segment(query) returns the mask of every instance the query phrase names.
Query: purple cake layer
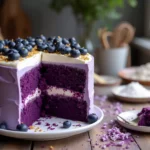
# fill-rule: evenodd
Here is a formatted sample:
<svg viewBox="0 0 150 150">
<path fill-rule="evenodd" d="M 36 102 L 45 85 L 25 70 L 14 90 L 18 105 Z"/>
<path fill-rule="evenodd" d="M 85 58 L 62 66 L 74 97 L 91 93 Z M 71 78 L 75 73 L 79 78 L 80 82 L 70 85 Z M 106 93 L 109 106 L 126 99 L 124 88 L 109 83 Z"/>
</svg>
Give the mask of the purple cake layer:
<svg viewBox="0 0 150 150">
<path fill-rule="evenodd" d="M 39 119 L 41 112 L 42 101 L 41 97 L 38 97 L 34 99 L 25 106 L 24 107 L 21 112 L 21 122 L 22 122 L 29 126 L 33 124 L 32 123 L 38 119 Z"/>
<path fill-rule="evenodd" d="M 21 92 L 21 96 L 23 101 L 29 94 L 32 94 L 32 90 L 33 91 L 38 87 L 40 78 L 40 66 L 38 66 L 34 68 L 29 71 L 22 76 L 20 80 Z"/>
<path fill-rule="evenodd" d="M 68 119 L 82 121 L 87 121 L 87 105 L 86 101 L 81 100 L 74 97 L 69 97 L 61 95 L 54 95 L 48 96 L 50 95 L 45 95 L 43 98 L 42 112 L 42 116 L 55 116 Z"/>
<path fill-rule="evenodd" d="M 46 64 L 42 64 L 41 75 L 42 73 L 43 84 L 45 81 L 47 85 L 50 86 L 54 86 L 62 88 L 68 89 L 82 93 L 84 93 L 85 84 L 86 80 L 86 74 L 85 70 L 76 68 L 70 67 L 64 65 Z"/>
</svg>

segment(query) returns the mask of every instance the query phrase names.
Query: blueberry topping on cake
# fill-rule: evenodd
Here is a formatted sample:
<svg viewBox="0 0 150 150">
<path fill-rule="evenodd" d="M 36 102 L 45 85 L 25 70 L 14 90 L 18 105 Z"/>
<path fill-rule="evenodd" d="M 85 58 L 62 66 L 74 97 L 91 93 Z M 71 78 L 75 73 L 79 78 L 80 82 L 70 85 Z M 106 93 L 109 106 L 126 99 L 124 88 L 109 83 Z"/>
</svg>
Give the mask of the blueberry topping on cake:
<svg viewBox="0 0 150 150">
<path fill-rule="evenodd" d="M 60 42 L 56 44 L 55 45 L 57 51 L 61 51 L 64 46 L 62 43 L 63 42 Z"/>
<path fill-rule="evenodd" d="M 17 60 L 21 57 L 20 56 L 19 52 L 15 49 L 10 49 L 7 54 L 8 55 L 8 59 L 12 61 Z"/>
<path fill-rule="evenodd" d="M 87 53 L 87 49 L 83 48 L 79 48 L 79 50 L 81 54 L 82 55 L 86 55 Z"/>
<path fill-rule="evenodd" d="M 76 58 L 80 56 L 80 51 L 75 49 L 76 50 L 71 50 L 71 53 L 70 51 L 71 57 L 72 57 Z"/>
<path fill-rule="evenodd" d="M 53 42 L 55 38 L 56 37 L 49 37 L 48 36 L 47 41 Z"/>
<path fill-rule="evenodd" d="M 56 50 L 55 46 L 49 45 L 48 45 L 47 49 L 49 53 L 51 53 L 55 52 L 55 48 Z"/>
<path fill-rule="evenodd" d="M 5 57 L 7 55 L 10 49 L 8 48 L 4 48 L 2 49 L 2 53 Z"/>
<path fill-rule="evenodd" d="M 15 49 L 20 49 L 24 47 L 25 46 L 21 43 L 17 43 L 15 47 L 17 48 Z"/>
<path fill-rule="evenodd" d="M 28 45 L 24 47 L 29 51 L 33 51 L 32 50 L 33 47 L 30 45 Z"/>
<path fill-rule="evenodd" d="M 35 38 L 31 37 L 27 37 L 27 40 L 30 42 L 35 42 Z"/>
<path fill-rule="evenodd" d="M 25 45 L 29 45 L 29 41 L 28 40 L 24 40 L 21 42 Z"/>
<path fill-rule="evenodd" d="M 48 46 L 46 45 L 48 44 L 42 43 L 41 45 L 37 45 L 39 46 L 37 47 L 39 51 L 41 51 L 46 50 Z"/>
<path fill-rule="evenodd" d="M 28 50 L 29 49 L 23 48 L 19 50 L 19 55 L 20 53 L 21 57 L 26 57 L 28 54 Z"/>
<path fill-rule="evenodd" d="M 74 42 L 71 46 L 72 48 L 79 49 L 80 47 L 81 46 L 77 43 L 74 44 Z"/>
<path fill-rule="evenodd" d="M 89 114 L 87 118 L 89 124 L 90 122 L 90 124 L 96 122 L 98 120 L 98 116 L 97 115 L 93 113 L 94 114 Z"/>
<path fill-rule="evenodd" d="M 36 44 L 35 42 L 29 42 L 29 46 L 30 45 L 34 47 Z"/>
<path fill-rule="evenodd" d="M 17 131 L 27 132 L 28 130 L 28 126 L 26 124 L 20 123 L 22 124 L 18 124 L 16 128 Z"/>
<path fill-rule="evenodd" d="M 6 122 L 2 122 L 1 124 L 0 122 L 0 129 L 7 129 L 7 125 Z"/>
<path fill-rule="evenodd" d="M 4 40 L 5 44 L 3 45 L 8 45 L 9 41 L 10 40 L 6 39 Z"/>
<path fill-rule="evenodd" d="M 0 51 L 4 48 L 4 44 L 2 43 L 0 43 Z"/>
<path fill-rule="evenodd" d="M 20 43 L 24 40 L 22 38 L 18 38 L 14 41 L 17 43 Z"/>
<path fill-rule="evenodd" d="M 64 121 L 63 124 L 63 128 L 69 128 L 71 126 L 71 122 L 69 121 Z"/>
<path fill-rule="evenodd" d="M 5 45 L 5 41 L 4 40 L 0 40 L 0 44 L 1 44 Z"/>
<path fill-rule="evenodd" d="M 71 47 L 67 46 L 64 46 L 61 51 L 61 54 L 69 54 L 71 51 L 72 50 Z"/>
<path fill-rule="evenodd" d="M 43 35 L 38 36 L 36 39 L 41 39 L 42 41 L 46 41 L 47 40 L 45 36 Z"/>
<path fill-rule="evenodd" d="M 71 38 L 69 38 L 69 42 L 72 44 L 75 44 L 76 43 L 76 39 L 73 37 Z"/>
<path fill-rule="evenodd" d="M 38 46 L 42 44 L 43 42 L 43 40 L 41 39 L 36 39 L 35 42 L 37 45 Z"/>
<path fill-rule="evenodd" d="M 14 48 L 16 44 L 15 42 L 11 41 L 8 43 L 9 48 Z"/>
<path fill-rule="evenodd" d="M 59 36 L 55 37 L 55 39 L 53 41 L 53 42 L 56 46 L 56 44 L 62 42 L 62 38 Z"/>
<path fill-rule="evenodd" d="M 65 38 L 63 38 L 62 41 L 62 43 L 66 45 L 66 44 L 70 44 L 68 40 Z"/>
</svg>

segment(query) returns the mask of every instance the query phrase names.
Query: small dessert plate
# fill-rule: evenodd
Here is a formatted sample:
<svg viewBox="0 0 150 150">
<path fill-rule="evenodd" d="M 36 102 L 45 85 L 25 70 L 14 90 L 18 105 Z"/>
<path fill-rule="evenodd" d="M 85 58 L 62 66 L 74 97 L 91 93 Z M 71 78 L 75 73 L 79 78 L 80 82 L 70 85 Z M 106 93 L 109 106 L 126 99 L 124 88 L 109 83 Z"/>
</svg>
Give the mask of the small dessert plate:
<svg viewBox="0 0 150 150">
<path fill-rule="evenodd" d="M 117 116 L 117 120 L 120 125 L 131 130 L 137 131 L 150 133 L 150 127 L 144 126 L 138 126 L 138 119 L 137 114 L 141 111 L 139 110 L 133 110 L 129 111 L 123 112 Z"/>
<path fill-rule="evenodd" d="M 86 122 L 74 121 L 70 120 L 72 123 L 71 127 L 67 129 L 65 129 L 61 126 L 63 126 L 63 122 L 67 120 L 65 119 L 55 117 L 47 118 L 43 118 L 37 119 L 39 120 L 33 123 L 33 124 L 27 132 L 23 132 L 7 130 L 0 129 L 0 135 L 2 135 L 15 138 L 33 140 L 40 141 L 49 140 L 53 140 L 66 138 L 71 136 L 75 135 L 88 131 L 97 125 L 101 122 L 104 116 L 103 112 L 102 111 L 99 107 L 95 106 L 94 105 L 94 109 L 93 113 L 94 113 L 98 116 L 98 120 L 92 124 L 84 123 Z"/>
<path fill-rule="evenodd" d="M 121 94 L 120 95 L 120 91 L 124 88 L 124 84 L 123 86 L 120 86 L 113 89 L 112 90 L 113 95 L 118 99 L 122 101 L 135 103 L 139 103 L 146 102 L 150 101 L 150 97 L 144 96 L 146 97 L 142 96 L 144 97 L 134 97 L 128 96 L 128 97 Z"/>
</svg>

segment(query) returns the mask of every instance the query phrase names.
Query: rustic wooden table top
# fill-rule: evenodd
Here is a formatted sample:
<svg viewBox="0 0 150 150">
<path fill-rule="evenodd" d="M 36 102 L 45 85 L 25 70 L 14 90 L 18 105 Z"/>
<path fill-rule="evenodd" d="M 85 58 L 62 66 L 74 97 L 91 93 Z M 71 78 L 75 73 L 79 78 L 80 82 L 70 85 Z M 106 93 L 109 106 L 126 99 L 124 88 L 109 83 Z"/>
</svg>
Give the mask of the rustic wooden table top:
<svg viewBox="0 0 150 150">
<path fill-rule="evenodd" d="M 121 105 L 122 106 L 122 110 L 130 110 L 134 108 L 135 109 L 140 109 L 145 106 L 149 106 L 149 103 L 139 104 L 135 104 L 129 103 L 119 102 L 119 104 L 114 99 L 109 99 L 109 98 L 105 101 L 99 100 L 95 100 L 95 104 L 105 110 L 105 116 L 102 122 L 96 127 L 90 131 L 85 133 L 74 136 L 64 139 L 52 141 L 28 141 L 15 139 L 2 136 L 0 136 L 0 150 L 99 150 L 103 149 L 102 147 L 105 143 L 106 142 L 101 142 L 100 137 L 99 135 L 103 135 L 106 131 L 105 130 L 100 127 L 102 127 L 104 122 L 109 122 L 114 119 L 118 110 L 117 108 L 118 106 L 119 105 L 119 110 Z M 109 150 L 125 150 L 128 145 L 129 148 L 127 149 L 132 150 L 150 150 L 150 134 L 141 133 L 137 132 L 129 131 L 132 135 L 134 141 L 129 143 L 129 144 L 122 147 L 112 146 L 105 149 Z"/>
</svg>

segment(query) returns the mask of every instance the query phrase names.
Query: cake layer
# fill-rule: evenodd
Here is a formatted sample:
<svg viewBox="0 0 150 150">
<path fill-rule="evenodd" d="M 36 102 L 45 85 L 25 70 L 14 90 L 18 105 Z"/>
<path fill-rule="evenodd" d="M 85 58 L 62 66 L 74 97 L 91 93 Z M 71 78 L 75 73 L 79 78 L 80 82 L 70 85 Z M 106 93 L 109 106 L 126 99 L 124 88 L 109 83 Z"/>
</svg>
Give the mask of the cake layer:
<svg viewBox="0 0 150 150">
<path fill-rule="evenodd" d="M 42 115 L 43 117 L 48 116 L 55 116 L 64 118 L 69 119 L 81 121 L 87 121 L 87 105 L 86 101 L 79 99 L 78 99 L 74 97 L 69 97 L 61 95 L 54 95 L 48 96 L 50 95 L 44 95 L 43 99 L 42 110 Z"/>
</svg>

